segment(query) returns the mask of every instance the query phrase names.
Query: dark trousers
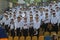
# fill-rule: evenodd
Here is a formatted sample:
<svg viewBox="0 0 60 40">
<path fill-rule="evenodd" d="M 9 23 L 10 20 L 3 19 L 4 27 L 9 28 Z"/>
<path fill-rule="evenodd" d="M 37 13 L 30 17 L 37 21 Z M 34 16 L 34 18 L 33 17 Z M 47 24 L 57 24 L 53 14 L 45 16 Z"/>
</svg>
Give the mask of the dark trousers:
<svg viewBox="0 0 60 40">
<path fill-rule="evenodd" d="M 5 25 L 5 28 L 6 32 L 9 32 L 9 28 L 8 25 Z"/>
<path fill-rule="evenodd" d="M 60 32 L 60 24 L 59 22 L 58 29 Z"/>
<path fill-rule="evenodd" d="M 45 24 L 44 22 L 41 26 L 41 27 L 44 31 L 48 31 L 47 30 L 48 23 Z"/>
<path fill-rule="evenodd" d="M 11 36 L 14 37 L 15 36 L 15 32 L 14 29 L 11 29 Z"/>
<path fill-rule="evenodd" d="M 59 22 L 59 26 L 60 28 L 60 24 Z"/>
<path fill-rule="evenodd" d="M 28 36 L 28 29 L 23 29 L 23 34 L 25 37 Z"/>
<path fill-rule="evenodd" d="M 33 36 L 34 34 L 34 30 L 32 26 L 30 29 L 29 27 L 29 32 L 30 36 Z"/>
<path fill-rule="evenodd" d="M 45 23 L 41 24 L 41 27 L 44 31 L 44 28 L 45 24 L 43 24 Z"/>
<path fill-rule="evenodd" d="M 53 31 L 58 32 L 58 28 L 57 23 L 55 24 L 53 24 L 52 28 L 53 26 Z"/>
<path fill-rule="evenodd" d="M 17 36 L 21 36 L 20 29 L 21 28 L 17 28 L 16 30 L 16 34 Z"/>
<path fill-rule="evenodd" d="M 36 31 L 38 32 L 37 36 L 39 36 L 39 29 Z"/>
<path fill-rule="evenodd" d="M 44 24 L 45 31 L 47 31 L 47 29 L 48 23 Z"/>
</svg>

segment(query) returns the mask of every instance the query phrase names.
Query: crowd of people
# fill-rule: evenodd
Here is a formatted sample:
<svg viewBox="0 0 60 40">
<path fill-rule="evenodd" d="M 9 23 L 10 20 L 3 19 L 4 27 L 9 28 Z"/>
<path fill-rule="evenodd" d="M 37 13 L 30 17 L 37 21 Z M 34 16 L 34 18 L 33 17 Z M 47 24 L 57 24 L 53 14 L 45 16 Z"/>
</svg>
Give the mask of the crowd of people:
<svg viewBox="0 0 60 40">
<path fill-rule="evenodd" d="M 29 32 L 30 37 L 31 36 L 35 35 L 39 36 L 39 34 L 40 30 L 39 32 L 40 28 L 42 28 L 42 30 L 50 32 L 55 31 L 56 32 L 60 31 L 57 29 L 60 29 L 60 2 L 56 3 L 55 2 L 51 2 L 48 6 L 39 6 L 39 8 L 34 5 L 28 6 L 30 7 L 24 6 L 24 7 L 20 5 L 12 8 L 8 11 L 6 11 L 4 12 L 2 20 L 0 22 L 1 25 L 5 28 L 7 33 L 9 33 L 10 31 L 11 35 L 12 36 L 16 36 L 14 35 L 21 36 L 23 34 L 25 36 L 27 36 Z"/>
</svg>

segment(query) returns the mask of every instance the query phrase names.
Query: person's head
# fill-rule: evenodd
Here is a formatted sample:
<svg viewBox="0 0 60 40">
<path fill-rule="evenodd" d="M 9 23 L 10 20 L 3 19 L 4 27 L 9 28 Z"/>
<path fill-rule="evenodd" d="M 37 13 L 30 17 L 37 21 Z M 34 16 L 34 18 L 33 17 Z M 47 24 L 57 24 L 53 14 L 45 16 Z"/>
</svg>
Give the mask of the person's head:
<svg viewBox="0 0 60 40">
<path fill-rule="evenodd" d="M 38 11 L 35 12 L 38 13 Z"/>
<path fill-rule="evenodd" d="M 21 10 L 20 12 L 19 10 L 19 14 L 22 14 Z"/>
<path fill-rule="evenodd" d="M 8 19 L 8 15 L 6 14 L 5 13 L 5 18 Z"/>
<path fill-rule="evenodd" d="M 53 17 L 57 16 L 55 14 L 57 13 L 53 13 Z"/>
<path fill-rule="evenodd" d="M 22 21 L 21 20 L 21 17 L 19 15 L 17 18 L 18 22 Z"/>
<path fill-rule="evenodd" d="M 43 12 L 43 8 L 40 8 L 40 12 Z"/>
<path fill-rule="evenodd" d="M 48 16 L 48 13 L 46 13 L 45 16 Z"/>
<path fill-rule="evenodd" d="M 50 10 L 46 9 L 44 10 L 47 12 Z"/>
<path fill-rule="evenodd" d="M 19 9 L 22 10 L 22 8 Z"/>
<path fill-rule="evenodd" d="M 52 5 L 48 5 L 51 7 L 52 7 Z"/>
<path fill-rule="evenodd" d="M 12 13 L 10 13 L 10 16 L 12 16 Z"/>
<path fill-rule="evenodd" d="M 24 21 L 27 22 L 27 17 L 24 17 Z"/>
<path fill-rule="evenodd" d="M 43 8 L 43 11 L 45 11 L 45 8 Z"/>
<path fill-rule="evenodd" d="M 16 12 L 12 13 L 16 15 Z"/>
<path fill-rule="evenodd" d="M 12 18 L 10 23 L 14 23 L 14 19 Z"/>
<path fill-rule="evenodd" d="M 24 13 L 25 14 L 27 14 L 26 10 Z"/>
<path fill-rule="evenodd" d="M 38 21 L 39 17 L 37 15 L 35 18 L 38 23 L 39 19 Z"/>
<path fill-rule="evenodd" d="M 11 20 L 12 21 L 14 21 L 13 17 Z"/>
<path fill-rule="evenodd" d="M 59 11 L 60 8 L 58 7 L 56 7 L 56 11 Z"/>
<path fill-rule="evenodd" d="M 32 13 L 32 11 L 29 12 Z"/>
<path fill-rule="evenodd" d="M 45 16 L 48 17 L 48 13 L 46 13 Z"/>
<path fill-rule="evenodd" d="M 32 21 L 33 20 L 33 16 L 31 14 L 30 16 L 30 21 Z"/>
<path fill-rule="evenodd" d="M 56 12 L 55 10 L 52 10 L 52 14 Z"/>
</svg>

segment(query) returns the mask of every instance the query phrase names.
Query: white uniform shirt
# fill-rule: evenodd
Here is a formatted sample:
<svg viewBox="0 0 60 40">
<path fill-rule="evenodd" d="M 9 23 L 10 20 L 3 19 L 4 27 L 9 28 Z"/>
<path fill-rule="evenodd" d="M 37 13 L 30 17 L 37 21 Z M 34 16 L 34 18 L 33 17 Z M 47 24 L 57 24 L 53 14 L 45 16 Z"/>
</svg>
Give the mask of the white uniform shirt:
<svg viewBox="0 0 60 40">
<path fill-rule="evenodd" d="M 15 25 L 14 24 L 10 24 L 10 29 L 14 29 Z"/>
<path fill-rule="evenodd" d="M 23 22 L 22 21 L 18 22 L 16 19 L 15 24 L 15 30 L 18 28 L 22 29 L 23 25 Z"/>
<path fill-rule="evenodd" d="M 44 23 L 50 23 L 50 17 L 46 18 L 44 18 Z"/>
<path fill-rule="evenodd" d="M 6 18 L 4 16 L 2 20 L 1 19 L 1 24 L 5 22 Z"/>
<path fill-rule="evenodd" d="M 5 20 L 4 24 L 6 25 L 10 25 L 10 20 L 8 19 L 9 20 Z"/>
<path fill-rule="evenodd" d="M 35 29 L 39 29 L 41 24 L 40 21 L 36 22 L 35 20 L 34 25 L 33 29 L 34 28 Z"/>
<path fill-rule="evenodd" d="M 28 29 L 29 27 L 28 28 L 28 23 L 26 22 L 27 23 L 24 22 L 23 30 L 24 29 Z"/>
<path fill-rule="evenodd" d="M 56 24 L 58 22 L 58 18 L 57 17 L 53 17 L 52 15 L 51 22 L 52 24 Z"/>
</svg>

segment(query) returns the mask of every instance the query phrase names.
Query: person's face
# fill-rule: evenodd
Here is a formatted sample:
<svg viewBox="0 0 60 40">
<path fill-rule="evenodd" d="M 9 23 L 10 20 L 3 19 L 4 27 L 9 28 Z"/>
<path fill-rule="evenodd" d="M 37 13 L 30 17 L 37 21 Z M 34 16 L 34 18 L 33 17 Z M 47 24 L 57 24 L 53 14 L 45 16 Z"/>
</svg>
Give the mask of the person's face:
<svg viewBox="0 0 60 40">
<path fill-rule="evenodd" d="M 20 21 L 21 19 L 22 18 L 18 17 L 17 20 Z"/>
<path fill-rule="evenodd" d="M 59 11 L 59 8 L 57 6 L 56 11 Z"/>
<path fill-rule="evenodd" d="M 48 9 L 44 10 L 47 12 L 48 12 Z"/>
<path fill-rule="evenodd" d="M 56 16 L 54 12 L 53 15 L 54 18 Z"/>
<path fill-rule="evenodd" d="M 27 18 L 24 18 L 24 21 L 27 22 Z"/>
<path fill-rule="evenodd" d="M 45 16 L 48 17 L 48 13 L 46 13 Z"/>
<path fill-rule="evenodd" d="M 6 14 L 5 16 L 6 20 L 8 17 Z"/>
<path fill-rule="evenodd" d="M 22 14 L 21 10 L 20 12 L 19 10 L 19 14 Z"/>
<path fill-rule="evenodd" d="M 10 16 L 12 16 L 12 13 L 10 13 Z"/>
<path fill-rule="evenodd" d="M 14 22 L 14 19 L 11 19 L 11 22 Z"/>
<path fill-rule="evenodd" d="M 33 19 L 33 17 L 30 17 L 30 21 L 34 20 Z"/>
<path fill-rule="evenodd" d="M 38 13 L 38 11 L 35 12 Z"/>
<path fill-rule="evenodd" d="M 35 17 L 37 18 L 35 18 L 38 23 L 38 16 Z"/>
<path fill-rule="evenodd" d="M 40 8 L 40 12 L 43 12 L 43 10 L 44 9 Z"/>
</svg>

